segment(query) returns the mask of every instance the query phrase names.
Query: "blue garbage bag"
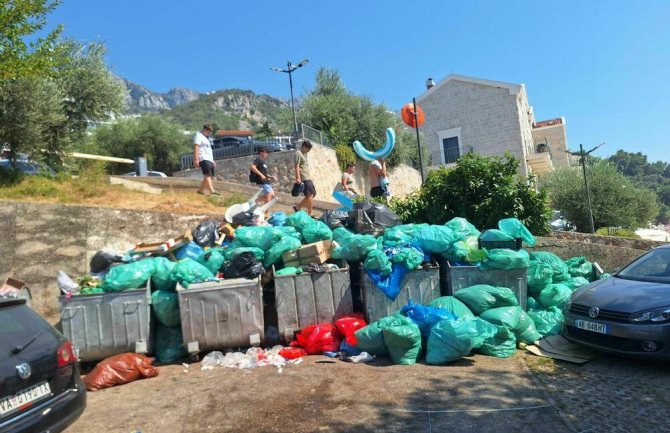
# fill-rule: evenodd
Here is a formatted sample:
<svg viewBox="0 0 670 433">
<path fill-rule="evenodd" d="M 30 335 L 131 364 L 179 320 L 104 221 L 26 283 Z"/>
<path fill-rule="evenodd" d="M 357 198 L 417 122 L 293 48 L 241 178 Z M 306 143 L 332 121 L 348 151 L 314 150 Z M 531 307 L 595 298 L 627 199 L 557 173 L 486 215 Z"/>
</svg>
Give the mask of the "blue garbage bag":
<svg viewBox="0 0 670 433">
<path fill-rule="evenodd" d="M 402 282 L 405 276 L 410 271 L 403 263 L 397 263 L 392 266 L 392 270 L 389 275 L 383 276 L 379 271 L 368 269 L 367 272 L 369 277 L 376 287 L 383 291 L 390 300 L 395 301 L 402 287 Z"/>
<path fill-rule="evenodd" d="M 279 211 L 281 212 L 273 212 L 267 222 L 273 226 L 283 226 L 287 218 L 287 214 L 284 212 Z"/>
<path fill-rule="evenodd" d="M 411 299 L 400 311 L 418 325 L 422 335 L 422 336 L 427 339 L 433 326 L 441 320 L 455 320 L 459 318 L 453 313 L 445 309 L 436 307 L 426 306 L 414 303 Z"/>
</svg>

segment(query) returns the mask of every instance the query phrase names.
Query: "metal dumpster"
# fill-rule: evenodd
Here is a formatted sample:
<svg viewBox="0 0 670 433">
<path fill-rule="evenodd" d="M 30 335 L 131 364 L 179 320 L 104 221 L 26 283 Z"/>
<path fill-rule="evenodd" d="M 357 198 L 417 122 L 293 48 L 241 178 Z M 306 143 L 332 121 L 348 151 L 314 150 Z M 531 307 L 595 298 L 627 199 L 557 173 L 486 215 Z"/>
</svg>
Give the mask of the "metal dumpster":
<svg viewBox="0 0 670 433">
<path fill-rule="evenodd" d="M 449 261 L 446 261 L 446 271 L 447 294 L 452 295 L 459 290 L 473 285 L 484 284 L 501 287 L 508 287 L 514 292 L 521 307 L 525 310 L 527 309 L 527 269 L 509 270 L 497 270 L 493 269 L 483 270 L 475 266 L 452 266 Z"/>
<path fill-rule="evenodd" d="M 102 359 L 125 352 L 148 353 L 152 351 L 152 334 L 150 306 L 151 302 L 149 282 L 146 288 L 142 289 L 74 296 L 68 299 L 64 296 L 59 297 L 61 308 L 61 318 L 63 333 L 73 344 L 77 357 L 82 361 L 93 361 Z"/>
<path fill-rule="evenodd" d="M 365 271 L 362 272 L 362 284 L 364 311 L 368 323 L 376 321 L 383 317 L 392 315 L 406 305 L 410 299 L 414 302 L 420 304 L 427 304 L 440 296 L 439 271 L 439 266 L 436 264 L 424 263 L 421 268 L 408 272 L 403 281 L 401 290 L 395 301 L 391 301 L 384 293 L 383 291 L 376 287 Z"/>
<path fill-rule="evenodd" d="M 252 279 L 226 279 L 214 282 L 192 283 L 187 290 L 178 283 L 177 288 L 184 345 L 191 356 L 201 351 L 259 345 L 264 337 L 263 305 L 260 278 Z"/>
<path fill-rule="evenodd" d="M 275 302 L 277 314 L 279 334 L 285 342 L 293 341 L 295 332 L 308 326 L 323 323 L 332 323 L 334 318 L 353 312 L 353 303 L 351 281 L 349 273 L 349 268 L 346 262 L 340 262 L 341 269 L 330 270 L 323 273 L 304 273 L 297 275 L 275 276 Z"/>
</svg>

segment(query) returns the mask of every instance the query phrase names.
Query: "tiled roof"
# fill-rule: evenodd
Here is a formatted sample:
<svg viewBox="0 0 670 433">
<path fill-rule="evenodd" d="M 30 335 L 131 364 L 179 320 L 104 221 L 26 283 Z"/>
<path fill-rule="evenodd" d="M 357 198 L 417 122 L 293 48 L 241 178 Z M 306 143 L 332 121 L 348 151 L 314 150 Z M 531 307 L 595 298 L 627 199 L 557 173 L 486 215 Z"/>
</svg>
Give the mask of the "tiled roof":
<svg viewBox="0 0 670 433">
<path fill-rule="evenodd" d="M 557 118 L 548 120 L 533 123 L 533 128 L 538 128 L 556 125 L 559 125 L 563 123 L 563 119 L 561 118 Z"/>
<path fill-rule="evenodd" d="M 216 138 L 217 137 L 230 136 L 251 136 L 255 135 L 255 132 L 250 130 L 220 130 L 215 133 Z"/>
</svg>

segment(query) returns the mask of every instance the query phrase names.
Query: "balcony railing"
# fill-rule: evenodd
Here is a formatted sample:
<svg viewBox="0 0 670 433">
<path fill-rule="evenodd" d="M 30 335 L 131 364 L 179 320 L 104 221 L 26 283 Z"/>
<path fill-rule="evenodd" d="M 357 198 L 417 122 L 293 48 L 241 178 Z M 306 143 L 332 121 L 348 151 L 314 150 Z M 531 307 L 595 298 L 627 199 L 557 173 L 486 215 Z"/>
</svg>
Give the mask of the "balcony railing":
<svg viewBox="0 0 670 433">
<path fill-rule="evenodd" d="M 473 146 L 459 146 L 461 147 L 448 149 L 444 150 L 444 163 L 449 164 L 456 163 L 459 157 L 467 153 L 473 152 Z"/>
<path fill-rule="evenodd" d="M 525 139 L 524 143 L 526 154 L 528 156 L 545 153 L 549 153 L 551 159 L 551 149 L 548 142 L 549 141 L 545 138 L 538 139 L 526 140 Z"/>
</svg>

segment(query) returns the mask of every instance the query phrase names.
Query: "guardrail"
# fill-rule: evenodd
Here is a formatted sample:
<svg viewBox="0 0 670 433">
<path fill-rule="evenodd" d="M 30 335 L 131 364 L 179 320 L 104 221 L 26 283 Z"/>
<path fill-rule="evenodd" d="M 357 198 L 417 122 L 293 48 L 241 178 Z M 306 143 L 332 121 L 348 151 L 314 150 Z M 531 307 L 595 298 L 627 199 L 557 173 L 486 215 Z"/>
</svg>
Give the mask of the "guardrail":
<svg viewBox="0 0 670 433">
<path fill-rule="evenodd" d="M 212 149 L 214 160 L 220 160 L 252 155 L 257 153 L 259 147 L 273 143 L 276 144 L 276 142 L 257 141 L 250 144 L 239 145 L 237 146 L 221 147 Z M 186 153 L 181 155 L 180 162 L 181 170 L 196 168 L 193 159 L 193 153 Z M 286 150 L 286 146 L 282 146 L 282 150 Z"/>
</svg>

